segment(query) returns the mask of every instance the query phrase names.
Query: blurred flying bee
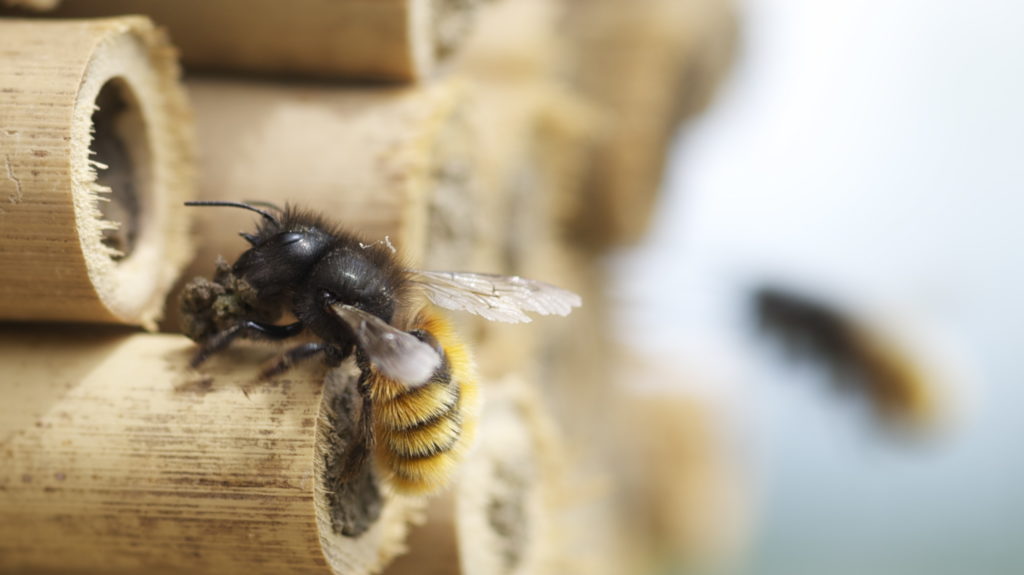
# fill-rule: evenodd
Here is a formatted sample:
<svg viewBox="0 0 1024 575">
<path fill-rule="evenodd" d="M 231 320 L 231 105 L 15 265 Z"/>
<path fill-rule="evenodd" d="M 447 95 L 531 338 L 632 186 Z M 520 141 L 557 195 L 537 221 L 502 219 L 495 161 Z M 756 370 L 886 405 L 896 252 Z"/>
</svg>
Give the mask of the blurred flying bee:
<svg viewBox="0 0 1024 575">
<path fill-rule="evenodd" d="M 365 243 L 312 211 L 236 202 L 187 202 L 188 206 L 223 206 L 251 210 L 262 217 L 255 233 L 240 234 L 251 245 L 231 266 L 221 261 L 212 281 L 196 277 L 183 292 L 181 309 L 185 334 L 201 345 L 191 362 L 194 368 L 238 339 L 282 341 L 309 332 L 316 339 L 288 349 L 262 373 L 265 378 L 282 373 L 301 360 L 319 356 L 331 367 L 353 355 L 361 372 L 358 387 L 362 399 L 361 440 L 395 489 L 407 493 L 427 493 L 442 487 L 471 441 L 478 411 L 477 384 L 469 353 L 446 319 L 424 300 L 443 308 L 468 311 L 490 320 L 515 323 L 532 321 L 526 313 L 566 315 L 581 303 L 576 294 L 539 281 L 512 276 L 411 270 L 402 266 L 389 242 Z M 282 325 L 276 323 L 287 310 L 296 320 Z"/>
<path fill-rule="evenodd" d="M 777 287 L 762 286 L 753 294 L 753 306 L 762 328 L 768 333 L 780 338 L 792 354 L 816 359 L 829 369 L 835 383 L 842 389 L 858 391 L 865 396 L 875 412 L 886 422 L 900 424 L 904 429 L 930 425 L 937 414 L 937 383 L 924 364 L 891 333 L 884 328 L 833 304 Z"/>
</svg>

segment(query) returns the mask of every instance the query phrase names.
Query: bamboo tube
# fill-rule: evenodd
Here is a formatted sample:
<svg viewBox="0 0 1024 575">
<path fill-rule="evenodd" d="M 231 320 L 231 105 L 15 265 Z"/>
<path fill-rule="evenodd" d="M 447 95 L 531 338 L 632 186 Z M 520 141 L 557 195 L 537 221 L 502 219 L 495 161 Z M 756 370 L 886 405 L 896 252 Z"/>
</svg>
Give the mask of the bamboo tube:
<svg viewBox="0 0 1024 575">
<path fill-rule="evenodd" d="M 3 0 L 0 4 L 0 6 L 8 6 L 16 8 L 23 8 L 35 11 L 46 11 L 51 10 L 59 4 L 60 0 Z"/>
<path fill-rule="evenodd" d="M 334 371 L 323 386 L 323 368 L 297 369 L 271 382 L 256 382 L 262 351 L 249 347 L 212 360 L 201 375 L 185 369 L 194 345 L 178 335 L 125 335 L 99 328 L 53 329 L 33 326 L 0 330 L 0 373 L 5 399 L 0 405 L 0 571 L 43 570 L 58 572 L 186 571 L 194 573 L 376 573 L 401 548 L 406 522 L 418 503 L 380 495 L 362 472 L 353 474 L 353 488 L 338 487 L 338 462 L 350 431 L 351 372 Z"/>
<path fill-rule="evenodd" d="M 720 365 L 681 368 L 638 354 L 620 353 L 619 375 L 624 388 L 614 415 L 614 439 L 610 444 L 617 462 L 616 497 L 620 510 L 618 527 L 626 544 L 630 572 L 645 573 L 664 569 L 700 572 L 717 572 L 740 556 L 751 530 L 751 496 L 735 435 L 741 420 L 733 401 L 729 399 L 730 382 L 711 370 L 722 370 Z"/>
<path fill-rule="evenodd" d="M 470 28 L 478 0 L 303 0 L 288 2 L 276 0 L 252 0 L 242 3 L 226 0 L 78 0 L 62 3 L 51 15 L 63 18 L 75 18 L 132 14 L 145 14 L 166 28 L 182 51 L 182 59 L 188 69 L 330 79 L 351 79 L 406 82 L 430 77 L 438 61 L 454 51 Z"/>
<path fill-rule="evenodd" d="M 410 89 L 346 89 L 321 86 L 279 85 L 206 79 L 187 82 L 197 119 L 197 137 L 201 152 L 199 167 L 199 195 L 203 200 L 268 201 L 281 205 L 290 202 L 316 209 L 372 241 L 390 238 L 407 264 L 422 265 L 427 253 L 435 262 L 458 261 L 474 246 L 473 204 L 469 194 L 476 160 L 461 117 L 463 91 L 457 81 L 446 81 Z M 232 262 L 247 246 L 236 234 L 253 229 L 252 213 L 224 208 L 192 208 L 198 236 L 202 238 L 185 280 L 198 275 L 211 278 L 218 256 Z M 178 317 L 175 313 L 162 327 L 174 331 Z"/>
<path fill-rule="evenodd" d="M 190 253 L 181 201 L 192 198 L 190 121 L 171 46 L 145 18 L 126 18 L 83 22 L 0 21 L 0 94 L 0 160 L 0 266 L 6 273 L 0 285 L 0 319 L 114 322 L 153 326 L 162 311 L 163 298 Z"/>
<path fill-rule="evenodd" d="M 605 135 L 594 159 L 588 184 L 589 196 L 578 222 L 579 231 L 598 247 L 638 241 L 645 232 L 661 185 L 667 150 L 680 122 L 704 109 L 730 66 L 736 39 L 736 22 L 732 0 L 646 0 L 638 3 L 619 0 L 569 1 L 574 17 L 567 21 L 566 33 L 573 41 L 574 62 L 571 66 L 574 85 L 606 113 Z"/>
<path fill-rule="evenodd" d="M 288 201 L 313 208 L 375 240 L 389 236 L 407 260 L 418 263 L 430 247 L 430 211 L 436 202 L 455 204 L 466 195 L 464 173 L 471 161 L 458 116 L 463 92 L 457 82 L 445 82 L 417 89 L 341 89 L 319 86 L 292 86 L 195 79 L 187 84 L 196 111 L 198 139 L 201 148 L 199 194 L 203 200 L 259 200 L 283 204 Z M 194 208 L 198 233 L 203 239 L 197 260 L 203 271 L 211 271 L 214 258 L 220 254 L 231 261 L 246 247 L 236 233 L 251 228 L 252 215 L 237 210 Z M 452 199 L 437 200 L 438 193 L 454 195 Z"/>
</svg>

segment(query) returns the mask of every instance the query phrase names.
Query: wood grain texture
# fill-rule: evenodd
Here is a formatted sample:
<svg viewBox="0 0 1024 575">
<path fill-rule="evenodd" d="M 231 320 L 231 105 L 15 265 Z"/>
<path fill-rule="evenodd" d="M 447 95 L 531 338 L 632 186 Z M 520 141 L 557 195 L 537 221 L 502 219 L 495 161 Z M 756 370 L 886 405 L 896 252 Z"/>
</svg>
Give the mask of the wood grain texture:
<svg viewBox="0 0 1024 575">
<path fill-rule="evenodd" d="M 215 358 L 200 374 L 184 369 L 194 345 L 180 336 L 118 333 L 97 328 L 22 327 L 0 330 L 0 379 L 5 397 L 0 412 L 0 570 L 74 572 L 311 573 L 371 573 L 399 550 L 411 505 L 386 499 L 378 520 L 358 538 L 337 535 L 325 515 L 327 491 L 335 487 L 325 481 L 322 464 L 328 442 L 323 404 L 348 384 L 332 378 L 324 397 L 323 368 L 298 369 L 270 382 L 256 382 L 260 362 L 271 352 L 254 348 L 237 349 L 223 358 Z"/>
<path fill-rule="evenodd" d="M 229 0 L 78 0 L 63 3 L 47 15 L 65 18 L 78 18 L 142 13 L 165 27 L 181 49 L 184 63 L 191 70 L 329 79 L 407 82 L 431 77 L 438 61 L 456 50 L 462 38 L 471 27 L 477 0 L 258 0 L 240 3 Z"/>
<path fill-rule="evenodd" d="M 142 17 L 77 22 L 0 21 L 0 181 L 0 266 L 6 274 L 0 285 L 0 319 L 114 322 L 153 326 L 162 311 L 163 298 L 190 253 L 184 213 L 178 206 L 192 195 L 191 121 L 180 85 L 174 53 L 164 36 Z M 108 241 L 115 225 L 134 230 L 129 252 L 121 245 L 122 258 Z M 127 198 L 135 208 L 130 216 L 107 208 L 122 206 Z M 113 94 L 118 105 L 107 109 L 105 94 Z M 109 157 L 110 167 L 96 162 Z"/>
</svg>

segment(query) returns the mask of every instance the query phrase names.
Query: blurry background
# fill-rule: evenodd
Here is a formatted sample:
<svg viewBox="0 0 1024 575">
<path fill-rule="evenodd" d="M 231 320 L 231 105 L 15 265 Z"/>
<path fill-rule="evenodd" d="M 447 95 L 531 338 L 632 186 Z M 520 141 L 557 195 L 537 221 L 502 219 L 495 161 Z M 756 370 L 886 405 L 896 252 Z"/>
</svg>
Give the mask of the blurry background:
<svg viewBox="0 0 1024 575">
<path fill-rule="evenodd" d="M 911 574 L 1021 573 L 1024 569 L 1024 461 L 1016 440 L 1024 435 L 1022 368 L 1018 348 L 1024 337 L 1024 282 L 1016 247 L 1024 243 L 1021 146 L 1024 129 L 1024 40 L 1020 34 L 1024 5 L 1008 1 L 748 0 L 740 3 L 741 45 L 733 71 L 710 110 L 678 134 L 653 226 L 638 247 L 619 250 L 609 261 L 619 340 L 692 376 L 679 378 L 690 391 L 720 408 L 750 493 L 752 521 L 745 557 L 735 569 L 742 573 Z M 809 362 L 787 362 L 777 346 L 757 335 L 750 306 L 751 291 L 764 281 L 791 286 L 874 313 L 939 341 L 922 357 L 939 376 L 949 405 L 941 426 L 923 438 L 895 438 L 874 427 L 864 405 L 831 391 L 828 372 Z"/>
</svg>

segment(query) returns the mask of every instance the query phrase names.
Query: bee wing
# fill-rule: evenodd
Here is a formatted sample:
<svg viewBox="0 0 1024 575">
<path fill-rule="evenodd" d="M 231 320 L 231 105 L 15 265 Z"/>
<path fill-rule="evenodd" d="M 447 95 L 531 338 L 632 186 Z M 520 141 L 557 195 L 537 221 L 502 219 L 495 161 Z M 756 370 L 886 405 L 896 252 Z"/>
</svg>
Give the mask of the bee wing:
<svg viewBox="0 0 1024 575">
<path fill-rule="evenodd" d="M 348 305 L 338 304 L 331 306 L 333 312 L 351 327 L 360 347 L 375 367 L 384 375 L 412 387 L 423 385 L 430 379 L 441 364 L 441 357 L 431 346 L 408 333 L 398 329 L 372 314 Z"/>
<path fill-rule="evenodd" d="M 467 311 L 489 320 L 511 323 L 523 323 L 533 321 L 525 312 L 533 312 L 542 315 L 568 315 L 573 308 L 581 306 L 581 299 L 579 295 L 546 283 L 515 276 L 455 272 L 413 271 L 411 275 L 412 281 L 422 287 L 431 302 L 446 309 Z"/>
</svg>

